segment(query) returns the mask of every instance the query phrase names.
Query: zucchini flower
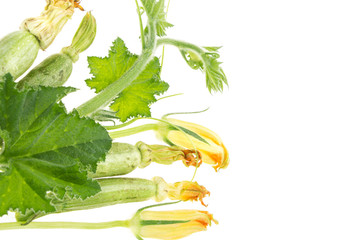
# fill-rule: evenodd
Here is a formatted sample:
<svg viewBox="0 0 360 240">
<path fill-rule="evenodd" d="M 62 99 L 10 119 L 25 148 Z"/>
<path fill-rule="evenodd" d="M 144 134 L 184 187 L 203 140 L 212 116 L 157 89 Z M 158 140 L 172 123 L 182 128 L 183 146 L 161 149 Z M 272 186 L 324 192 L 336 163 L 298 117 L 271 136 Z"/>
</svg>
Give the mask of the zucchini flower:
<svg viewBox="0 0 360 240">
<path fill-rule="evenodd" d="M 207 230 L 207 226 L 210 226 L 212 222 L 218 224 L 211 214 L 205 211 L 191 210 L 158 211 L 148 211 L 144 210 L 137 213 L 130 222 L 130 226 L 134 233 L 138 239 L 147 238 L 151 238 L 165 240 L 171 240 L 180 239 L 190 235 L 194 233 Z"/>
<path fill-rule="evenodd" d="M 155 162 L 161 164 L 169 165 L 176 161 L 181 160 L 185 166 L 189 167 L 190 166 L 197 166 L 201 164 L 201 156 L 200 152 L 191 149 L 187 149 L 179 146 L 172 146 L 156 145 L 158 144 L 152 145 L 148 145 L 142 142 L 138 142 L 136 145 L 141 152 L 142 153 L 143 161 L 142 165 L 139 167 L 146 167 L 151 162 Z"/>
<path fill-rule="evenodd" d="M 40 43 L 41 50 L 44 50 L 50 45 L 66 23 L 72 16 L 76 7 L 83 11 L 83 8 L 79 4 L 79 0 L 47 0 L 47 4 L 44 11 L 42 12 L 40 16 L 26 19 L 22 24 L 21 27 L 22 30 L 26 30 L 36 36 Z"/>
<path fill-rule="evenodd" d="M 209 129 L 197 124 L 183 121 L 175 119 L 166 119 L 170 124 L 160 123 L 158 128 L 156 129 L 161 138 L 166 142 L 171 145 L 179 146 L 190 149 L 195 149 L 200 152 L 202 161 L 209 164 L 213 165 L 214 169 L 217 171 L 222 168 L 226 168 L 229 163 L 229 157 L 228 152 L 221 139 L 217 134 Z"/>
<path fill-rule="evenodd" d="M 203 201 L 203 198 L 210 194 L 210 193 L 205 187 L 200 185 L 196 182 L 186 181 L 181 181 L 183 182 L 179 182 L 172 184 L 168 184 L 168 192 L 167 192 L 169 199 L 176 200 L 188 201 L 188 200 L 192 201 L 196 201 L 199 200 L 202 204 L 202 205 L 206 206 Z"/>
</svg>

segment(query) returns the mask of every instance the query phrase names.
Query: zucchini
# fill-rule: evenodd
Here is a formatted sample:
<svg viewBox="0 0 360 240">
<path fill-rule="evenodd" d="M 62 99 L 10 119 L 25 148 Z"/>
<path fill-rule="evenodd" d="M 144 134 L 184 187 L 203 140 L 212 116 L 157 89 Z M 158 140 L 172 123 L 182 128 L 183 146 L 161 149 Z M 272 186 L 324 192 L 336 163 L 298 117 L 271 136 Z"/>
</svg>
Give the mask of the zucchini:
<svg viewBox="0 0 360 240">
<path fill-rule="evenodd" d="M 45 50 L 54 40 L 63 27 L 73 14 L 75 8 L 79 8 L 78 2 L 73 0 L 64 0 L 62 1 L 48 1 L 44 11 L 37 17 L 28 18 L 23 21 L 20 27 L 21 30 L 9 34 L 0 40 L 0 78 L 9 72 L 15 80 L 30 68 L 37 56 L 39 49 Z"/>
<path fill-rule="evenodd" d="M 93 196 L 85 199 L 72 198 L 66 197 L 62 199 L 59 199 L 56 194 L 51 192 L 46 196 L 52 199 L 52 204 L 55 208 L 57 213 L 91 209 L 125 203 L 140 202 L 152 199 L 158 202 L 163 201 L 168 198 L 172 200 L 189 201 L 200 201 L 204 206 L 203 198 L 210 194 L 207 189 L 196 182 L 184 181 L 171 184 L 167 183 L 162 177 L 155 177 L 151 180 L 136 178 L 109 178 L 97 179 L 97 181 L 101 187 L 101 191 Z M 35 219 L 47 215 L 41 212 L 36 213 L 30 209 L 26 214 L 21 214 L 20 212 L 16 212 L 17 222 L 28 223 Z"/>
<path fill-rule="evenodd" d="M 50 56 L 34 68 L 23 78 L 18 82 L 17 87 L 20 89 L 29 87 L 40 86 L 38 85 L 47 86 L 55 86 L 53 87 L 61 86 L 67 81 L 70 76 L 72 72 L 73 67 L 73 63 L 70 57 L 65 54 L 60 53 L 56 54 Z"/>
<path fill-rule="evenodd" d="M 57 213 L 98 208 L 99 207 L 109 206 L 117 204 L 135 202 L 140 202 L 148 200 L 152 198 L 157 201 L 164 201 L 168 196 L 168 184 L 160 177 L 154 177 L 153 180 L 142 179 L 138 178 L 113 178 L 99 179 L 98 182 L 100 185 L 102 190 L 95 195 L 84 200 L 75 198 L 63 199 L 59 199 L 54 196 L 52 203 L 55 208 Z M 27 223 L 31 222 L 32 220 L 47 215 L 41 212 L 36 213 L 30 209 L 26 214 L 22 214 L 16 211 L 16 217 L 18 222 Z"/>
<path fill-rule="evenodd" d="M 88 176 L 92 178 L 110 177 L 111 176 L 124 175 L 129 173 L 136 169 L 140 165 L 142 161 L 142 157 L 141 153 L 137 147 L 130 144 L 114 142 L 109 152 L 107 153 L 105 161 L 98 163 L 96 173 L 89 173 Z"/>
<path fill-rule="evenodd" d="M 73 69 L 73 64 L 79 59 L 79 54 L 87 49 L 91 45 L 94 40 L 96 33 L 96 22 L 94 18 L 89 11 L 84 17 L 74 37 L 70 46 L 63 48 L 60 53 L 51 55 L 34 68 L 22 79 L 18 82 L 17 87 L 20 89 L 28 87 L 40 86 L 49 86 L 56 87 L 61 86 L 67 81 L 71 74 Z"/>
<path fill-rule="evenodd" d="M 133 145 L 125 143 L 113 142 L 112 146 L 108 153 L 107 153 L 105 161 L 98 163 L 96 172 L 94 173 L 89 172 L 88 176 L 92 178 L 101 178 L 114 176 L 125 175 L 131 172 L 137 168 L 146 168 L 152 161 L 161 164 L 168 165 L 180 160 L 187 166 L 192 165 L 191 162 L 198 162 L 194 157 L 196 151 L 181 148 L 175 146 L 171 147 L 162 145 L 149 145 L 140 141 Z"/>
<path fill-rule="evenodd" d="M 15 79 L 24 73 L 33 63 L 37 56 L 38 52 L 40 48 L 39 42 L 35 36 L 29 32 L 24 30 L 20 30 L 12 33 L 6 36 L 0 40 L 0 80 L 6 73 L 10 73 L 13 77 Z"/>
</svg>

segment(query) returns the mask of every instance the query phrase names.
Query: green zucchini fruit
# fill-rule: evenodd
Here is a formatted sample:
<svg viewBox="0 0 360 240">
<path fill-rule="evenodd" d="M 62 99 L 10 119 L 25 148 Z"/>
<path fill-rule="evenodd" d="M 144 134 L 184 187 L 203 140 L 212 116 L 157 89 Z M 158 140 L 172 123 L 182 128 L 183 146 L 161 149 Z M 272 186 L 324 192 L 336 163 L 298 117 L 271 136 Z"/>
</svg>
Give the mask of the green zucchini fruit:
<svg viewBox="0 0 360 240">
<path fill-rule="evenodd" d="M 23 78 L 18 82 L 17 87 L 20 89 L 42 85 L 40 86 L 52 86 L 54 87 L 61 86 L 67 81 L 70 76 L 72 72 L 73 67 L 73 63 L 70 57 L 67 54 L 59 53 L 50 56 L 34 68 Z"/>
<path fill-rule="evenodd" d="M 62 49 L 60 53 L 51 55 L 34 68 L 22 79 L 18 82 L 17 86 L 20 90 L 27 87 L 44 86 L 49 86 L 56 87 L 61 86 L 67 81 L 71 74 L 73 69 L 73 65 L 79 58 L 79 54 L 87 49 L 92 43 L 96 35 L 96 21 L 89 11 L 84 17 L 78 29 L 73 38 L 71 45 Z"/>
<path fill-rule="evenodd" d="M 89 172 L 88 176 L 92 178 L 101 178 L 124 175 L 128 174 L 137 168 L 146 168 L 150 163 L 155 162 L 155 163 L 168 165 L 180 160 L 187 166 L 192 162 L 196 161 L 194 158 L 195 151 L 174 146 L 171 147 L 162 145 L 149 145 L 140 141 L 133 145 L 127 143 L 113 142 L 112 146 L 108 153 L 107 153 L 105 161 L 97 163 L 97 169 L 95 173 Z"/>
<path fill-rule="evenodd" d="M 114 142 L 110 150 L 106 156 L 106 160 L 98 163 L 96 173 L 89 173 L 88 176 L 92 178 L 97 178 L 114 176 L 127 174 L 139 167 L 142 161 L 142 157 L 141 153 L 137 147 L 130 144 Z"/>
<path fill-rule="evenodd" d="M 38 17 L 32 17 L 24 20 L 21 25 L 20 30 L 9 34 L 0 40 L 0 78 L 9 72 L 15 80 L 30 68 L 37 56 L 39 49 L 45 50 L 54 40 L 63 27 L 73 14 L 75 8 L 80 8 L 76 2 L 68 0 L 70 1 L 47 1 L 46 7 Z"/>
<path fill-rule="evenodd" d="M 153 199 L 159 202 L 165 200 L 168 196 L 168 184 L 160 177 L 155 177 L 151 180 L 136 178 L 111 178 L 99 179 L 97 180 L 100 185 L 102 190 L 95 195 L 86 199 L 69 198 L 59 199 L 55 196 L 53 198 L 52 203 L 58 213 L 71 211 L 91 209 L 118 204 L 136 202 L 140 202 Z M 37 218 L 47 215 L 42 212 L 35 213 L 34 211 L 30 210 L 25 214 L 23 214 L 16 212 L 17 221 L 26 224 Z"/>
<path fill-rule="evenodd" d="M 39 42 L 35 36 L 29 32 L 24 30 L 20 30 L 9 34 L 0 40 L 0 77 L 5 75 L 6 73 L 10 73 L 13 77 L 15 79 L 22 75 L 28 68 L 32 65 L 36 58 L 40 47 Z"/>
</svg>

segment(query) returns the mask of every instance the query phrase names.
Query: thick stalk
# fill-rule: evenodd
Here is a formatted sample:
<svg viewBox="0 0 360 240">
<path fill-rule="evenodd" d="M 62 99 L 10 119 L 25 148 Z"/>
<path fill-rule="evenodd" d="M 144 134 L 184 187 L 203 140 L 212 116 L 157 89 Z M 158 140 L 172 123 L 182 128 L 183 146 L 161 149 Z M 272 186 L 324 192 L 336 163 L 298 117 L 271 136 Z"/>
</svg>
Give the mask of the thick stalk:
<svg viewBox="0 0 360 240">
<path fill-rule="evenodd" d="M 24 225 L 18 222 L 4 223 L 0 223 L 0 230 L 4 230 L 25 229 L 86 229 L 90 230 L 101 229 L 105 229 L 117 227 L 127 227 L 127 229 L 130 225 L 129 219 L 124 221 L 119 221 L 101 222 L 97 223 L 77 222 L 32 222 L 26 225 Z"/>
<path fill-rule="evenodd" d="M 155 23 L 150 21 L 148 25 L 149 31 L 149 37 L 146 43 L 146 47 L 133 66 L 122 76 L 118 80 L 111 84 L 93 98 L 83 104 L 77 108 L 78 113 L 82 116 L 88 116 L 100 109 L 108 105 L 112 100 L 135 80 L 141 73 L 146 67 L 148 63 L 152 60 L 154 52 L 156 48 L 156 32 Z"/>
</svg>

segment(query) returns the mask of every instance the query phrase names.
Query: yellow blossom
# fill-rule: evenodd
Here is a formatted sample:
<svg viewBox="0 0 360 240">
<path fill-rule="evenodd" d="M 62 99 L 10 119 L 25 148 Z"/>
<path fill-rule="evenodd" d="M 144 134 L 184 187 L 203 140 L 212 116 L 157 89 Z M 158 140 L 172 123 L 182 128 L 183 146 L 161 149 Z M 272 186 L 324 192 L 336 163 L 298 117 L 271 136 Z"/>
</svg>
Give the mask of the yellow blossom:
<svg viewBox="0 0 360 240">
<path fill-rule="evenodd" d="M 207 229 L 207 226 L 211 225 L 211 222 L 215 222 L 217 225 L 217 221 L 213 219 L 212 215 L 205 211 L 191 210 L 158 211 L 147 211 L 145 210 L 136 215 L 132 220 L 132 228 L 135 234 L 140 237 L 147 238 L 151 238 L 163 240 L 173 240 L 183 238 L 197 232 L 204 231 Z"/>
<path fill-rule="evenodd" d="M 172 184 L 168 184 L 168 197 L 172 200 L 191 201 L 195 201 L 199 200 L 204 206 L 206 206 L 203 201 L 203 198 L 210 194 L 210 193 L 205 187 L 200 185 L 196 182 L 186 181 L 181 181 L 183 182 L 179 182 Z"/>
<path fill-rule="evenodd" d="M 164 141 L 170 144 L 179 146 L 190 149 L 195 149 L 200 152 L 202 161 L 209 164 L 212 164 L 215 170 L 217 171 L 222 168 L 226 168 L 229 163 L 229 157 L 228 152 L 221 139 L 216 133 L 205 127 L 194 123 L 179 120 L 175 119 L 166 119 L 170 124 L 162 125 L 158 128 L 158 132 Z"/>
</svg>

